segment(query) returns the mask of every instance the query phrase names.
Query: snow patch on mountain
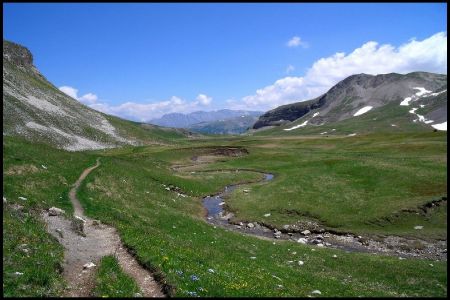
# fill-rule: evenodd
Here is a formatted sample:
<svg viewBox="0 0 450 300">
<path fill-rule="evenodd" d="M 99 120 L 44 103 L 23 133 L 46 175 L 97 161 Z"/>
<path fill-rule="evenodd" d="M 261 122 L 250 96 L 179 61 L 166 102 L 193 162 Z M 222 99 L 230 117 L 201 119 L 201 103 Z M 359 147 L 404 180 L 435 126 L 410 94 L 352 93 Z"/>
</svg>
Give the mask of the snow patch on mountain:
<svg viewBox="0 0 450 300">
<path fill-rule="evenodd" d="M 296 129 L 307 125 L 308 121 L 308 120 L 302 123 L 303 124 L 296 125 L 290 128 L 285 129 L 283 130 L 288 131 Z"/>
<path fill-rule="evenodd" d="M 363 114 L 369 111 L 374 107 L 371 106 L 366 106 L 362 108 L 357 111 L 353 116 L 358 116 Z"/>
<path fill-rule="evenodd" d="M 430 125 L 434 128 L 438 130 L 445 131 L 447 131 L 447 121 L 439 124 Z"/>
</svg>

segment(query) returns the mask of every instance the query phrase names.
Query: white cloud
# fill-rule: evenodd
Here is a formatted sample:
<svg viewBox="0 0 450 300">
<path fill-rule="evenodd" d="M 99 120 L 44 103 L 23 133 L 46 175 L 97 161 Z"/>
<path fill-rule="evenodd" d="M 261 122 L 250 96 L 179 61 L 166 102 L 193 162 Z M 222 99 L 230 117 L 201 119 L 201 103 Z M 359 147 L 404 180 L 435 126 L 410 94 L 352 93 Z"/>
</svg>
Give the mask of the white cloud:
<svg viewBox="0 0 450 300">
<path fill-rule="evenodd" d="M 286 73 L 288 74 L 294 71 L 295 69 L 295 67 L 291 65 L 288 65 L 287 69 L 286 67 Z"/>
<path fill-rule="evenodd" d="M 77 96 L 78 90 L 69 86 L 63 86 L 59 88 L 59 90 L 71 97 L 75 99 L 79 98 Z"/>
<path fill-rule="evenodd" d="M 253 109 L 268 110 L 284 104 L 311 99 L 321 95 L 338 82 L 353 74 L 363 73 L 376 75 L 394 72 L 404 74 L 416 71 L 424 71 L 447 74 L 447 32 L 440 32 L 421 41 L 411 40 L 407 43 L 397 47 L 388 44 L 380 45 L 376 42 L 370 41 L 348 54 L 338 52 L 331 56 L 319 59 L 311 66 L 303 77 L 287 77 L 277 80 L 273 84 L 257 90 L 255 94 L 244 97 L 239 101 L 230 102 L 231 107 L 235 109 Z"/>
<path fill-rule="evenodd" d="M 98 99 L 97 95 L 90 93 L 88 93 L 80 97 L 78 97 L 78 89 L 68 86 L 63 86 L 59 88 L 59 90 L 71 97 L 83 103 L 88 104 L 95 104 Z"/>
<path fill-rule="evenodd" d="M 206 96 L 208 95 L 203 94 L 199 94 L 196 99 L 197 99 L 198 102 L 203 105 L 209 105 L 211 103 L 212 99 L 213 98 Z"/>
<path fill-rule="evenodd" d="M 78 99 L 80 102 L 87 103 L 91 104 L 96 102 L 98 99 L 97 95 L 90 93 L 84 95 Z"/>
<path fill-rule="evenodd" d="M 204 94 L 199 94 L 194 101 L 187 101 L 173 95 L 169 100 L 152 103 L 143 104 L 130 101 L 116 106 L 112 106 L 106 103 L 95 103 L 88 106 L 92 108 L 105 113 L 118 116 L 124 118 L 144 122 L 160 117 L 165 114 L 170 113 L 187 113 L 202 109 L 206 106 L 210 105 L 212 98 Z"/>
<path fill-rule="evenodd" d="M 308 44 L 306 42 L 302 41 L 300 37 L 296 36 L 293 36 L 286 44 L 286 46 L 291 47 L 295 47 L 302 46 L 303 48 L 307 48 L 308 46 Z"/>
</svg>

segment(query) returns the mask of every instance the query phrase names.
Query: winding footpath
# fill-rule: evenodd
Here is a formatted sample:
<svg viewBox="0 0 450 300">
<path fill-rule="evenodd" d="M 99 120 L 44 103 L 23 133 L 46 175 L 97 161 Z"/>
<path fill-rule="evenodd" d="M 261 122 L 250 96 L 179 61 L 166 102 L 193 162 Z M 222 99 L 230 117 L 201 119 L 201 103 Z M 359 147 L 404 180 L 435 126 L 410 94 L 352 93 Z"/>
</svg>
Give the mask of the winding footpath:
<svg viewBox="0 0 450 300">
<path fill-rule="evenodd" d="M 49 233 L 56 237 L 65 248 L 64 259 L 64 268 L 63 275 L 67 282 L 68 286 L 63 296 L 70 297 L 87 297 L 92 296 L 92 290 L 95 286 L 95 271 L 98 267 L 101 257 L 108 255 L 114 255 L 117 259 L 123 271 L 132 277 L 138 285 L 141 291 L 137 296 L 150 297 L 165 297 L 161 287 L 154 279 L 151 273 L 139 264 L 137 260 L 128 252 L 122 243 L 120 237 L 115 228 L 102 224 L 98 221 L 89 218 L 84 215 L 84 211 L 76 195 L 78 189 L 80 185 L 89 173 L 101 165 L 98 158 L 95 165 L 84 170 L 69 192 L 69 197 L 74 208 L 74 213 L 75 219 L 82 218 L 84 225 L 84 236 L 75 230 L 72 221 L 61 215 L 52 216 L 46 211 L 42 215 L 47 224 L 47 229 Z"/>
</svg>

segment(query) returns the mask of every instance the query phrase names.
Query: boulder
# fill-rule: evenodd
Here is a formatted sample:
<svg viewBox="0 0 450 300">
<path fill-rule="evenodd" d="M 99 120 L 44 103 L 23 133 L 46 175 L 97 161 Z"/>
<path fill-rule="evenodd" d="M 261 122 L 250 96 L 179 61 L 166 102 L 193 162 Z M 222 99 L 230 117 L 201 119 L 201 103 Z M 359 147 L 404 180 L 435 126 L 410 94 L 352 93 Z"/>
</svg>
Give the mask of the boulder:
<svg viewBox="0 0 450 300">
<path fill-rule="evenodd" d="M 65 213 L 65 211 L 59 208 L 55 207 L 52 207 L 48 209 L 49 216 L 57 216 L 61 215 Z"/>
<path fill-rule="evenodd" d="M 253 228 L 254 226 L 254 224 L 252 223 L 248 223 L 247 226 L 249 228 Z"/>
<path fill-rule="evenodd" d="M 94 263 L 90 262 L 88 264 L 87 262 L 84 266 L 83 264 L 83 269 L 88 269 L 92 268 L 96 266 Z"/>
<path fill-rule="evenodd" d="M 302 234 L 306 236 L 307 235 L 311 234 L 312 233 L 308 230 L 305 230 L 301 232 Z"/>
<path fill-rule="evenodd" d="M 301 238 L 297 240 L 298 243 L 305 244 L 307 243 L 307 239 L 303 238 Z"/>
</svg>

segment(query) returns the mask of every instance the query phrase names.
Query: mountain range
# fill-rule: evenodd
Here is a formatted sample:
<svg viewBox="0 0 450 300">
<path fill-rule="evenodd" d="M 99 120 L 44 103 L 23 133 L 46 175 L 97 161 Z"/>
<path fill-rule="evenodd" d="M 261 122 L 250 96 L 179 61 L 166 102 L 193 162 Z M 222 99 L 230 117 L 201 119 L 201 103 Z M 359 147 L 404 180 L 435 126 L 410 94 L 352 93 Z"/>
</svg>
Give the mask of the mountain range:
<svg viewBox="0 0 450 300">
<path fill-rule="evenodd" d="M 238 134 L 244 132 L 256 122 L 258 117 L 264 113 L 263 112 L 255 111 L 221 109 L 222 110 L 210 111 L 198 111 L 186 114 L 182 113 L 172 113 L 163 115 L 161 118 L 151 120 L 149 123 L 156 125 L 177 128 L 184 128 L 203 133 L 218 134 Z"/>
<path fill-rule="evenodd" d="M 350 130 L 358 130 L 362 132 L 381 130 L 433 130 L 431 129 L 446 130 L 447 114 L 447 75 L 422 72 L 413 72 L 405 75 L 395 73 L 376 75 L 359 74 L 351 76 L 341 81 L 324 94 L 312 100 L 283 105 L 267 112 L 260 117 L 253 127 L 257 132 L 268 128 L 270 133 L 282 131 L 296 133 L 330 133 L 331 127 L 343 126 Z"/>
</svg>

